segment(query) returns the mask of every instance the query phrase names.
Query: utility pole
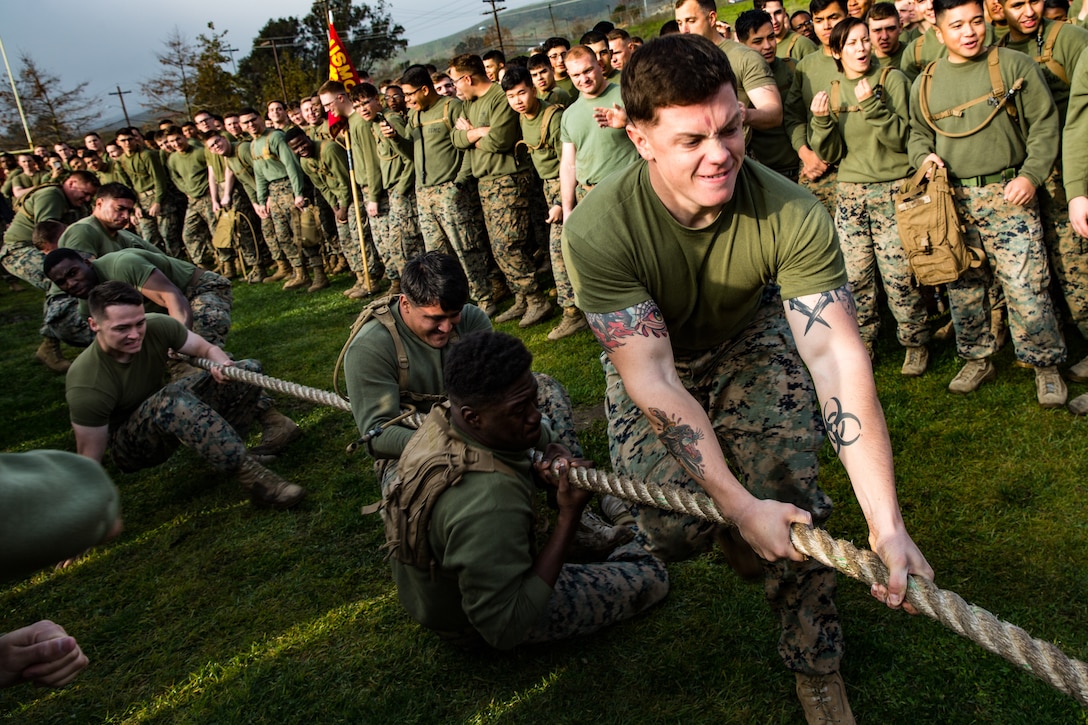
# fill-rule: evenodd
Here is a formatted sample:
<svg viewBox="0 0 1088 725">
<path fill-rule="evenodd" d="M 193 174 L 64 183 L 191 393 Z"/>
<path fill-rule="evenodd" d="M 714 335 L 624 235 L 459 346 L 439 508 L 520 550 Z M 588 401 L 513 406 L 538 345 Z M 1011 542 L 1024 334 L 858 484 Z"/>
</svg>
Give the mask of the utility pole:
<svg viewBox="0 0 1088 725">
<path fill-rule="evenodd" d="M 111 92 L 107 95 L 116 95 L 119 99 L 125 119 L 125 123 L 126 127 L 130 127 L 132 125 L 129 118 L 123 96 L 124 95 L 131 93 L 131 91 L 122 91 L 117 84 L 115 92 Z"/>
<path fill-rule="evenodd" d="M 549 3 L 548 8 L 550 18 L 554 36 L 558 36 L 558 33 L 554 16 L 551 3 Z"/>
<path fill-rule="evenodd" d="M 233 47 L 228 46 L 221 48 L 222 52 L 229 53 L 231 58 L 232 66 L 234 75 L 237 75 L 237 68 L 234 55 L 240 49 Z"/>
<path fill-rule="evenodd" d="M 266 48 L 270 47 L 273 51 L 278 76 L 281 87 L 283 102 L 286 103 L 288 95 L 286 89 L 281 67 L 278 57 L 278 47 L 294 47 L 295 43 L 281 44 L 277 46 L 277 41 L 290 40 L 294 38 L 287 36 L 282 37 L 266 38 L 258 47 Z"/>
<path fill-rule="evenodd" d="M 481 14 L 486 15 L 490 14 L 493 16 L 500 50 L 505 56 L 506 53 L 503 42 L 501 28 L 498 17 L 498 12 L 507 9 L 504 7 L 497 7 L 498 0 L 483 0 L 484 4 L 491 4 L 491 10 Z"/>
</svg>

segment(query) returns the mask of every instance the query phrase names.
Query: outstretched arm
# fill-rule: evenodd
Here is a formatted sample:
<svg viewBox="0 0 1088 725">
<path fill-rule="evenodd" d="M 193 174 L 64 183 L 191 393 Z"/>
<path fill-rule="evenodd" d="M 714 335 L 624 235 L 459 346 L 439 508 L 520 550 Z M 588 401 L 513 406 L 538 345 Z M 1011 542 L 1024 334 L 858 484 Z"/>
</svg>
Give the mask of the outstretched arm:
<svg viewBox="0 0 1088 725">
<path fill-rule="evenodd" d="M 830 291 L 784 300 L 786 317 L 795 338 L 798 350 L 813 377 L 828 437 L 847 471 L 870 530 L 869 543 L 890 571 L 888 587 L 874 586 L 872 595 L 895 609 L 903 604 L 908 572 L 932 579 L 933 570 L 907 532 L 898 505 L 889 435 L 877 393 L 867 352 L 858 333 L 854 303 L 849 288 L 843 286 Z"/>
<path fill-rule="evenodd" d="M 193 320 L 193 313 L 188 300 L 179 288 L 172 283 L 160 270 L 154 270 L 148 277 L 140 288 L 140 292 L 152 302 L 166 309 L 169 316 L 181 323 L 188 329 L 192 330 Z"/>
<path fill-rule="evenodd" d="M 587 313 L 587 320 L 621 376 L 627 393 L 647 418 L 669 452 L 714 500 L 725 516 L 736 523 L 742 535 L 758 554 L 768 560 L 787 558 L 800 561 L 803 557 L 790 543 L 789 526 L 795 522 L 811 524 L 811 514 L 789 504 L 755 498 L 743 487 L 728 467 L 712 426 L 704 410 L 684 387 L 676 373 L 671 344 L 661 311 L 652 299 L 626 309 L 606 314 Z"/>
</svg>

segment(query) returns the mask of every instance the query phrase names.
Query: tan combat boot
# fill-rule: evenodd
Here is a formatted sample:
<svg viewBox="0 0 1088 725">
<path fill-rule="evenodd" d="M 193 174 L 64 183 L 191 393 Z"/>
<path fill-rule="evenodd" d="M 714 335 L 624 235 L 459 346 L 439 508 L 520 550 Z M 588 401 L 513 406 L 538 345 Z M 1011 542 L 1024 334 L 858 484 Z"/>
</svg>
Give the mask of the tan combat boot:
<svg viewBox="0 0 1088 725">
<path fill-rule="evenodd" d="M 263 281 L 265 283 L 271 283 L 280 281 L 286 279 L 292 274 L 292 270 L 289 264 L 284 260 L 280 260 L 276 262 L 277 268 L 276 272 L 266 277 Z"/>
<path fill-rule="evenodd" d="M 313 293 L 329 286 L 330 283 L 324 269 L 320 267 L 313 269 L 313 281 L 306 291 L 309 293 Z"/>
<path fill-rule="evenodd" d="M 617 548 L 634 539 L 634 531 L 626 526 L 611 526 L 589 510 L 583 512 L 571 545 L 570 560 L 580 562 L 602 562 Z"/>
<path fill-rule="evenodd" d="M 332 268 L 331 274 L 335 275 L 350 272 L 350 269 L 346 259 L 343 255 L 335 255 L 335 263 Z"/>
<path fill-rule="evenodd" d="M 553 310 L 553 306 L 549 299 L 544 295 L 540 294 L 536 294 L 527 297 L 527 304 L 528 308 L 519 322 L 519 327 L 525 329 L 550 317 Z"/>
<path fill-rule="evenodd" d="M 62 354 L 59 340 L 52 338 L 43 338 L 42 342 L 35 353 L 36 360 L 44 365 L 50 370 L 59 373 L 66 373 L 71 364 Z"/>
<path fill-rule="evenodd" d="M 261 413 L 258 419 L 262 428 L 262 435 L 260 444 L 250 449 L 250 453 L 256 455 L 276 455 L 302 435 L 302 431 L 295 422 L 275 409 L 271 408 Z"/>
<path fill-rule="evenodd" d="M 814 675 L 795 673 L 797 694 L 803 708 L 808 725 L 855 725 L 855 720 L 846 696 L 844 684 L 840 674 L 836 672 L 825 675 Z"/>
<path fill-rule="evenodd" d="M 222 260 L 221 267 L 220 275 L 229 280 L 234 280 L 236 276 L 235 266 L 233 260 Z"/>
<path fill-rule="evenodd" d="M 401 284 L 399 278 L 391 281 L 390 287 L 386 293 L 387 296 L 397 295 L 401 294 Z"/>
<path fill-rule="evenodd" d="M 508 322 L 522 317 L 526 312 L 528 308 L 527 298 L 520 293 L 517 293 L 514 304 L 504 312 L 494 317 L 494 321 L 498 323 Z"/>
<path fill-rule="evenodd" d="M 239 480 L 244 491 L 248 492 L 254 502 L 263 504 L 276 508 L 285 509 L 297 505 L 305 498 L 306 492 L 302 487 L 288 482 L 247 455 L 238 471 Z"/>
<path fill-rule="evenodd" d="M 255 263 L 252 268 L 246 279 L 247 283 L 254 284 L 263 282 L 266 277 L 266 272 L 263 266 L 259 263 Z"/>
<path fill-rule="evenodd" d="M 548 340 L 554 341 L 565 338 L 582 330 L 588 328 L 588 323 L 581 311 L 574 307 L 569 307 L 564 309 L 560 324 L 555 327 L 547 336 Z"/>
<path fill-rule="evenodd" d="M 309 275 L 303 267 L 298 267 L 293 270 L 293 277 L 283 285 L 283 290 L 298 290 L 309 286 L 311 282 Z"/>
</svg>

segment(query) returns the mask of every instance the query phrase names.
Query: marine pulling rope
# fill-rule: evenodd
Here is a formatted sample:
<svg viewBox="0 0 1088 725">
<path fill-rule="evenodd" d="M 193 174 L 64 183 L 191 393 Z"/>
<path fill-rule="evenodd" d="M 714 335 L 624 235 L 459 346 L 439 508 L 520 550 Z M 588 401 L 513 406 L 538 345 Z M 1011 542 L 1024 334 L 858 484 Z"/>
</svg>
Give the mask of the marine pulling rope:
<svg viewBox="0 0 1088 725">
<path fill-rule="evenodd" d="M 989 651 L 1023 668 L 1088 707 L 1088 665 L 1066 655 L 1053 644 L 1034 638 L 1023 629 L 998 618 L 986 610 L 970 604 L 953 592 L 941 589 L 923 577 L 909 576 L 906 600 L 921 612 Z M 728 525 L 733 523 L 723 515 L 709 495 L 631 478 L 597 469 L 570 468 L 570 480 L 578 487 L 601 494 L 610 494 L 629 501 Z M 791 527 L 791 542 L 797 550 L 831 568 L 867 584 L 887 584 L 888 572 L 880 558 L 872 551 L 859 549 L 849 542 L 835 539 L 823 529 L 795 523 Z M 330 392 L 198 358 L 188 358 L 188 363 L 206 370 L 221 366 L 224 377 L 254 385 L 312 402 L 350 412 L 350 402 Z M 403 419 L 407 425 L 417 427 L 423 420 L 417 412 Z M 533 461 L 541 461 L 541 454 L 534 451 Z M 361 440 L 369 440 L 370 433 Z"/>
</svg>

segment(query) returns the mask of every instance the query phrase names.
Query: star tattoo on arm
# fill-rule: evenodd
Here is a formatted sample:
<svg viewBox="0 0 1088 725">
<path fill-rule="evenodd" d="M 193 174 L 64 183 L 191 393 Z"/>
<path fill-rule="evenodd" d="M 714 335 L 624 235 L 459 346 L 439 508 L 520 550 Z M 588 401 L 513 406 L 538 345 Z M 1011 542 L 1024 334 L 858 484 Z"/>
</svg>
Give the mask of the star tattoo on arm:
<svg viewBox="0 0 1088 725">
<path fill-rule="evenodd" d="M 680 418 L 670 418 L 668 414 L 659 409 L 650 407 L 648 411 L 648 415 L 653 426 L 658 432 L 658 437 L 672 456 L 678 460 L 685 469 L 699 478 L 704 477 L 704 469 L 701 453 L 695 444 L 703 438 L 703 433 L 686 424 L 681 423 Z"/>
<path fill-rule="evenodd" d="M 808 319 L 804 331 L 806 335 L 812 328 L 817 323 L 830 329 L 830 325 L 821 315 L 826 308 L 837 302 L 844 305 L 851 315 L 856 315 L 856 310 L 851 292 L 847 286 L 843 285 L 833 290 L 821 293 L 815 303 L 811 307 L 799 298 L 795 298 L 788 300 L 789 309 L 805 315 Z"/>
<path fill-rule="evenodd" d="M 625 309 L 609 313 L 586 313 L 587 322 L 605 351 L 610 352 L 624 345 L 627 338 L 634 336 L 661 338 L 669 337 L 661 311 L 653 300 L 647 300 Z"/>
</svg>

